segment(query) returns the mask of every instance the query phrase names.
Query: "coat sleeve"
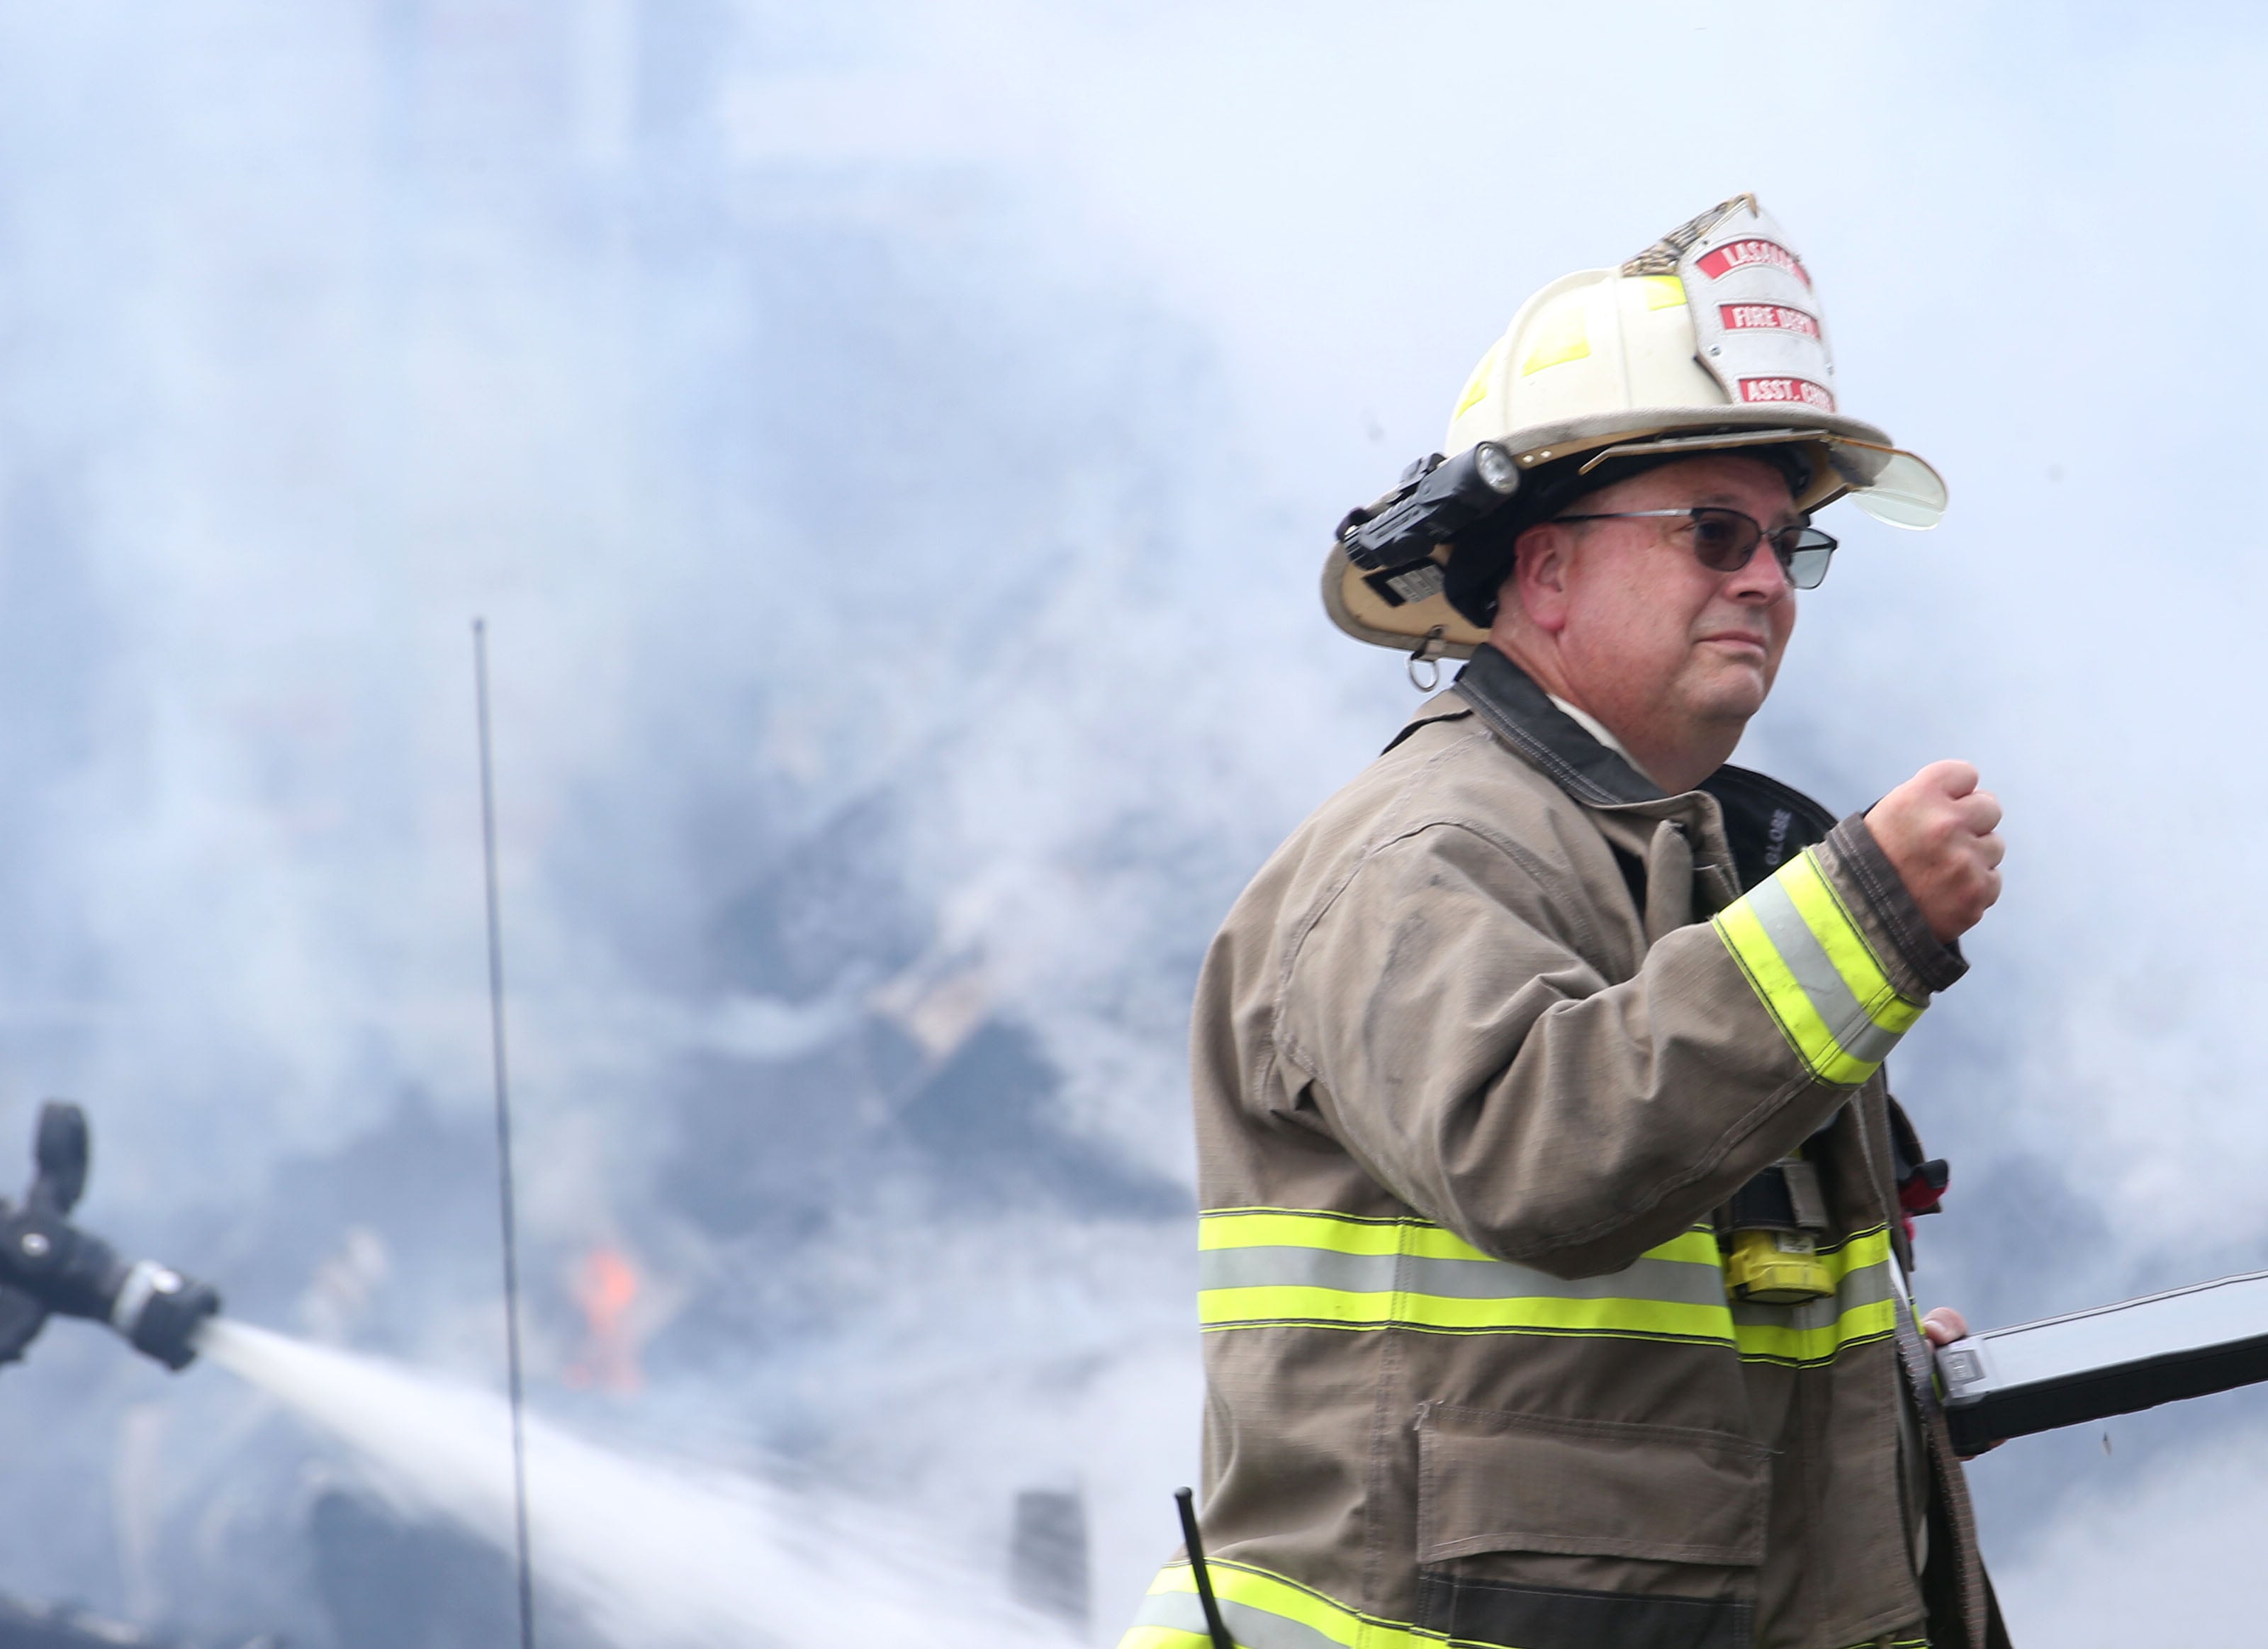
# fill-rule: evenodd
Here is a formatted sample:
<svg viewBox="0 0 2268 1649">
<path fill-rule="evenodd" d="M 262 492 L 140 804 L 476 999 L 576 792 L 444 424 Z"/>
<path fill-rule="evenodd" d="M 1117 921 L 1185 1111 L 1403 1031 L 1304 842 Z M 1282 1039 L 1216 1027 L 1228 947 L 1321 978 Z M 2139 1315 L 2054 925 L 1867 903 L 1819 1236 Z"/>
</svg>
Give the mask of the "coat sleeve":
<svg viewBox="0 0 2268 1649">
<path fill-rule="evenodd" d="M 1432 824 L 1373 850 L 1290 947 L 1275 1011 L 1275 1052 L 1297 1072 L 1300 1103 L 1394 1195 L 1487 1252 L 1572 1277 L 1615 1270 L 1703 1218 L 1756 1172 L 1794 1147 L 1877 1071 L 1890 1048 L 1964 964 L 1933 939 L 1861 821 L 1852 819 L 1720 914 L 1661 938 L 1633 978 L 1612 983 L 1595 968 L 1580 901 L 1513 844 L 1458 824 Z"/>
</svg>

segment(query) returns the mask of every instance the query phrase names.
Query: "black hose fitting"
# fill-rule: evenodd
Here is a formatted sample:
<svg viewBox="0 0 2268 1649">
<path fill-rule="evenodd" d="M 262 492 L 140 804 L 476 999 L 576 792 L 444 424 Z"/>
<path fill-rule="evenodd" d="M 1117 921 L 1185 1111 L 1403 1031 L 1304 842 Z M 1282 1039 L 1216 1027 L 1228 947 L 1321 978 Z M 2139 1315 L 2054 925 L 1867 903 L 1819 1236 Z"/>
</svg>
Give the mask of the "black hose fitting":
<svg viewBox="0 0 2268 1649">
<path fill-rule="evenodd" d="M 35 1175 L 20 1205 L 0 1201 L 0 1363 L 19 1359 L 51 1314 L 107 1322 L 138 1350 L 177 1371 L 195 1358 L 196 1332 L 222 1305 L 217 1290 L 153 1261 L 124 1262 L 107 1242 L 68 1223 L 67 1216 L 84 1191 L 90 1158 L 89 1130 L 81 1108 L 64 1101 L 48 1101 L 42 1107 L 34 1141 Z"/>
</svg>

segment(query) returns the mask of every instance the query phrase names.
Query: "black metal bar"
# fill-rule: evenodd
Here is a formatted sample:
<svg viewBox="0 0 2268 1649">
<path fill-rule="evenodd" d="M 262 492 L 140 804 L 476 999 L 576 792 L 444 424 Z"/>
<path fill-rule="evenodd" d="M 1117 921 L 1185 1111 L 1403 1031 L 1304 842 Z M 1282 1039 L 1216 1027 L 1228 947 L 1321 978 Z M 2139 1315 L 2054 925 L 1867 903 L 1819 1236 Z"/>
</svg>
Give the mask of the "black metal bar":
<svg viewBox="0 0 2268 1649">
<path fill-rule="evenodd" d="M 1184 1536 L 1185 1546 L 1195 1579 L 1198 1596 L 1214 1649 L 1238 1649 L 1222 1618 L 1211 1586 L 1199 1531 L 1192 1491 L 1186 1487 L 1177 1490 L 1174 1496 Z"/>
<path fill-rule="evenodd" d="M 513 1478 L 519 1623 L 521 1649 L 534 1649 L 535 1639 L 525 1455 L 515 1196 L 505 1035 L 504 996 L 497 871 L 485 623 L 477 617 L 473 622 L 479 752 L 493 1072 L 499 1170 L 499 1194 L 506 1315 L 509 1404 Z"/>
</svg>

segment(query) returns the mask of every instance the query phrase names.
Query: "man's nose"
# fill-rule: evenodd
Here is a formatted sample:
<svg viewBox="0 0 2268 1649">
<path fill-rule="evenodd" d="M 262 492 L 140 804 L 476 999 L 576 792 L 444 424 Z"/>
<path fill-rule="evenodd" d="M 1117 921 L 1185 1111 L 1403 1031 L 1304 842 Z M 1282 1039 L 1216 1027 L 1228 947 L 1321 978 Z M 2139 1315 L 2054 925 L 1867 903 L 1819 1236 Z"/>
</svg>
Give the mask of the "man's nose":
<svg viewBox="0 0 2268 1649">
<path fill-rule="evenodd" d="M 1734 598 L 1756 605 L 1768 605 L 1792 595 L 1793 587 L 1770 541 L 1760 541 L 1747 564 L 1728 576 L 1724 592 Z"/>
</svg>

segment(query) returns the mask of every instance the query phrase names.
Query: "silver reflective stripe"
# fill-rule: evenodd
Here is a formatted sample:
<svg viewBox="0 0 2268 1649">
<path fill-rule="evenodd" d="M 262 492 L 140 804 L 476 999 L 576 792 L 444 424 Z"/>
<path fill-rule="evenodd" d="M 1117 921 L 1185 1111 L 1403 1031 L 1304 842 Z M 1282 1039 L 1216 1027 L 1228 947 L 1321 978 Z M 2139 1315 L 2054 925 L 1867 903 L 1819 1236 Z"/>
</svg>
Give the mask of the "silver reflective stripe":
<svg viewBox="0 0 2268 1649">
<path fill-rule="evenodd" d="M 1835 1294 L 1791 1306 L 1776 1306 L 1739 1302 L 1730 1307 L 1734 1323 L 1738 1326 L 1782 1328 L 1798 1330 L 1831 1329 L 1837 1327 L 1843 1313 L 1896 1297 L 1889 1265 L 1886 1262 L 1866 1265 L 1842 1277 Z"/>
<path fill-rule="evenodd" d="M 1856 1060 L 1878 1064 L 1895 1049 L 1901 1033 L 1881 1029 L 1859 1001 L 1777 878 L 1764 881 L 1747 894 L 1746 902 L 1818 1015 L 1845 1052 Z"/>
<path fill-rule="evenodd" d="M 1399 1256 L 1344 1254 L 1323 1249 L 1289 1246 L 1256 1246 L 1200 1250 L 1199 1256 L 1199 1288 L 1204 1290 L 1293 1285 L 1325 1288 L 1357 1292 L 1393 1292 Z"/>
<path fill-rule="evenodd" d="M 1345 1649 L 1338 1641 L 1301 1622 L 1217 1596 L 1223 1619 L 1236 1643 L 1247 1649 Z M 1186 1631 L 1204 1638 L 1208 1632 L 1200 1600 L 1193 1592 L 1156 1592 L 1146 1596 L 1133 1623 Z"/>
<path fill-rule="evenodd" d="M 1726 1300 L 1722 1272 L 1712 1264 L 1644 1258 L 1611 1275 L 1568 1280 L 1508 1262 L 1384 1255 L 1352 1255 L 1291 1245 L 1204 1249 L 1199 1255 L 1200 1287 L 1206 1290 L 1259 1287 L 1306 1286 L 1366 1293 L 1405 1292 L 1461 1299 L 1635 1299 L 1720 1307 Z"/>
<path fill-rule="evenodd" d="M 169 1292 L 180 1286 L 179 1280 L 166 1266 L 145 1259 L 133 1264 L 114 1299 L 110 1317 L 111 1326 L 130 1338 L 141 1314 L 153 1293 Z"/>
</svg>

